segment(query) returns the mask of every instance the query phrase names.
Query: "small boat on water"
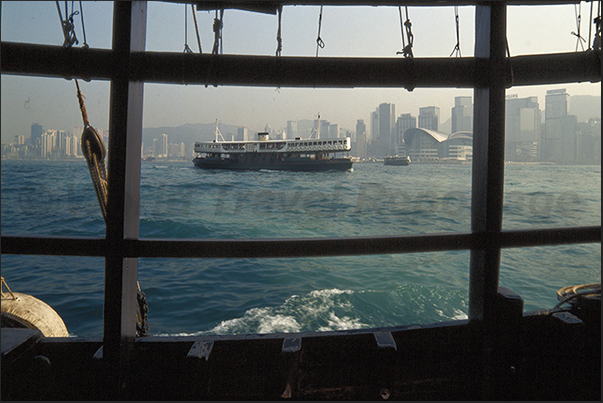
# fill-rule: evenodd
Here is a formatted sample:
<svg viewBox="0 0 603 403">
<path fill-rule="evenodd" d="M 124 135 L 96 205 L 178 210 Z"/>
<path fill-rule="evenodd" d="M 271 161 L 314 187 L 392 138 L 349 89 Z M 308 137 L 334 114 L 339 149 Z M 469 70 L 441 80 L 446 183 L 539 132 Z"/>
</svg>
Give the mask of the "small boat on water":
<svg viewBox="0 0 603 403">
<path fill-rule="evenodd" d="M 401 156 L 395 155 L 397 156 L 389 156 L 384 158 L 384 165 L 399 166 L 405 166 L 409 165 L 411 161 L 409 156 Z"/>
<path fill-rule="evenodd" d="M 267 132 L 258 132 L 256 141 L 225 141 L 216 124 L 215 137 L 214 141 L 196 142 L 194 147 L 196 155 L 192 161 L 196 167 L 207 169 L 254 170 L 323 171 L 333 170 L 344 171 L 351 170 L 353 163 L 352 158 L 347 155 L 351 148 L 351 137 L 341 138 L 327 138 L 323 139 L 313 138 L 303 139 L 298 137 L 294 139 L 280 140 L 271 140 Z"/>
</svg>

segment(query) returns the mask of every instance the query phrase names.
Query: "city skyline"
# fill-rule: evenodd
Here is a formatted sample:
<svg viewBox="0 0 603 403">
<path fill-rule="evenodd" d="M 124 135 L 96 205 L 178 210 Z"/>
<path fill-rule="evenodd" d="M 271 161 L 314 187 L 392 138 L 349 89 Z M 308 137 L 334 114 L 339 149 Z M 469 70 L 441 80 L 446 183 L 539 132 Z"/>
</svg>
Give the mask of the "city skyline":
<svg viewBox="0 0 603 403">
<path fill-rule="evenodd" d="M 381 103 L 395 104 L 397 109 L 417 116 L 419 107 L 434 106 L 441 108 L 441 121 L 449 120 L 455 96 L 473 96 L 473 89 L 455 89 L 417 88 L 411 92 L 405 89 L 377 88 L 344 89 L 169 85 L 146 83 L 144 87 L 143 127 L 177 126 L 195 122 L 240 122 L 252 131 L 260 131 L 268 123 L 272 127 L 285 127 L 287 120 L 312 119 L 319 113 L 326 119 L 353 131 L 358 118 L 370 121 L 370 111 Z M 73 80 L 58 78 L 25 77 L 2 74 L 2 143 L 13 142 L 16 135 L 27 134 L 32 122 L 60 130 L 68 130 L 82 123 Z M 322 37 L 326 43 L 318 57 L 403 57 L 396 54 L 401 49 L 400 24 L 397 7 L 343 7 L 325 6 Z M 510 6 L 507 17 L 509 28 L 508 40 L 511 56 L 550 52 L 575 52 L 577 38 L 570 32 L 577 30 L 574 5 L 551 6 Z M 10 2 L 2 2 L 2 40 L 46 44 L 60 46 L 64 40 L 54 2 Z M 274 56 L 276 45 L 277 18 L 271 15 L 226 9 L 224 20 L 224 54 L 253 54 Z M 448 57 L 456 42 L 454 7 L 408 7 L 415 38 L 414 57 Z M 146 47 L 147 51 L 182 52 L 184 44 L 184 4 L 149 3 Z M 285 6 L 282 18 L 283 56 L 314 56 L 316 51 L 316 31 L 320 6 Z M 87 43 L 92 48 L 111 48 L 112 2 L 87 2 L 82 3 L 86 12 Z M 91 125 L 101 128 L 108 128 L 110 81 L 80 82 Z M 460 32 L 460 47 L 463 57 L 473 57 L 474 6 L 460 6 L 459 10 Z M 213 40 L 212 28 L 214 13 L 200 10 L 197 14 L 203 53 L 207 53 Z M 508 90 L 522 97 L 537 96 L 543 105 L 546 92 L 559 86 L 539 86 L 535 87 L 513 87 Z M 580 83 L 564 85 L 572 95 L 600 95 L 600 83 Z M 188 26 L 187 39 L 194 51 L 198 52 L 192 26 Z M 84 38 L 80 21 L 75 19 L 78 46 L 82 46 Z M 582 32 L 588 32 L 589 22 L 585 17 L 582 21 Z M 437 31 L 433 29 L 433 21 L 440 21 Z M 379 25 L 379 30 L 361 28 Z"/>
<path fill-rule="evenodd" d="M 535 95 L 520 99 L 517 94 L 509 94 L 506 98 L 506 140 L 505 157 L 511 161 L 552 161 L 579 162 L 583 160 L 600 161 L 600 154 L 584 151 L 585 148 L 600 147 L 600 117 L 579 118 L 571 113 L 571 96 L 564 87 L 547 91 L 545 103 L 542 109 Z M 326 119 L 314 120 L 305 119 L 298 121 L 288 120 L 285 128 L 271 129 L 268 123 L 262 131 L 269 131 L 277 139 L 285 139 L 300 136 L 306 138 L 317 125 L 320 138 L 351 136 L 353 141 L 352 155 L 362 158 L 381 158 L 388 155 L 405 154 L 404 133 L 410 128 L 421 128 L 443 133 L 472 132 L 472 116 L 473 110 L 472 97 L 458 96 L 454 100 L 449 119 L 445 122 L 440 122 L 441 108 L 434 106 L 419 107 L 419 113 L 416 117 L 406 111 L 396 112 L 396 105 L 382 102 L 370 113 L 371 117 L 367 125 L 363 119 L 357 119 L 355 129 L 343 128 L 336 122 L 332 123 Z M 45 129 L 35 122 L 31 127 L 31 137 L 17 136 L 14 143 L 3 145 L 2 156 L 24 154 L 23 146 L 36 144 L 36 138 L 40 146 L 39 150 L 29 154 L 43 158 L 67 158 L 81 154 L 76 148 L 79 141 L 77 133 L 81 131 L 82 127 L 75 127 L 72 132 L 54 129 Z M 169 143 L 167 134 L 163 133 L 153 138 L 145 138 L 141 152 L 141 157 L 150 156 L 161 158 L 186 158 L 193 146 L 183 142 Z M 226 140 L 251 140 L 255 138 L 244 125 L 235 125 L 237 133 L 225 133 Z M 466 159 L 471 153 L 462 142 L 455 146 L 455 155 L 463 155 Z M 108 133 L 102 129 L 97 130 L 108 143 Z M 429 151 L 433 157 L 436 150 Z"/>
</svg>

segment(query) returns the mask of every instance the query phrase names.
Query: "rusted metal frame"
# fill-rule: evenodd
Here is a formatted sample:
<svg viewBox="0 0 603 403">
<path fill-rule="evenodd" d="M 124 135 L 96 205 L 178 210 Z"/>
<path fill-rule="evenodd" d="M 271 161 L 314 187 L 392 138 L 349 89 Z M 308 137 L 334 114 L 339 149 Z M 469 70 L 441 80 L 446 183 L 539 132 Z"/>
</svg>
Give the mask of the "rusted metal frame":
<svg viewBox="0 0 603 403">
<path fill-rule="evenodd" d="M 237 55 L 216 55 L 155 52 L 137 52 L 131 55 L 134 67 L 130 73 L 132 80 L 156 83 L 301 87 L 392 87 L 407 88 L 414 87 L 469 88 L 486 85 L 480 81 L 485 77 L 474 74 L 483 68 L 484 60 L 479 58 L 342 58 L 286 57 Z M 1 59 L 2 73 L 67 78 L 73 77 L 97 80 L 107 80 L 111 78 L 112 50 L 98 49 L 66 48 L 55 46 L 2 42 Z M 601 76 L 600 52 L 587 51 L 583 52 L 517 56 L 504 61 L 507 80 L 512 86 L 551 84 L 574 82 L 600 82 Z"/>
<path fill-rule="evenodd" d="M 484 247 L 488 244 L 498 245 L 502 248 L 533 247 L 552 245 L 590 243 L 601 242 L 601 226 L 582 226 L 554 228 L 519 230 L 501 230 L 498 239 L 492 239 L 477 233 L 463 233 L 369 237 L 315 238 L 233 239 L 207 239 L 203 240 L 189 239 L 126 239 L 124 255 L 128 257 L 184 258 L 222 257 L 227 258 L 254 257 L 305 257 L 430 252 L 438 251 L 461 250 Z M 78 256 L 106 256 L 106 239 L 79 237 L 54 237 L 2 236 L 2 254 Z"/>
<path fill-rule="evenodd" d="M 115 2 L 114 6 L 111 81 L 108 166 L 108 200 L 106 226 L 105 282 L 103 350 L 103 358 L 110 381 L 108 386 L 113 397 L 125 399 L 129 396 L 123 395 L 128 389 L 126 382 L 131 351 L 133 347 L 136 333 L 137 289 L 137 258 L 128 258 L 125 254 L 125 239 L 138 239 L 140 184 L 140 152 L 142 133 L 143 82 L 131 82 L 129 72 L 132 68 L 131 53 L 144 51 L 146 30 L 146 2 Z"/>
</svg>

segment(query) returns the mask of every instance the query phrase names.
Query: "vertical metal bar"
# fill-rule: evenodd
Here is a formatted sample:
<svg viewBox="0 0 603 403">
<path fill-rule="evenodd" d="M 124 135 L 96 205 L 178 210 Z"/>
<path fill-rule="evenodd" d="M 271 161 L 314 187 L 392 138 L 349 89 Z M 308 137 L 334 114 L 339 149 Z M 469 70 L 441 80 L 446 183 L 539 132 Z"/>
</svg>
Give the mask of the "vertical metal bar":
<svg viewBox="0 0 603 403">
<path fill-rule="evenodd" d="M 136 330 L 137 259 L 124 258 L 124 239 L 138 239 L 140 176 L 140 153 L 142 129 L 143 82 L 130 82 L 130 52 L 144 51 L 146 30 L 146 2 L 114 2 L 113 35 L 113 59 L 111 85 L 108 167 L 108 203 L 106 236 L 108 247 L 105 262 L 104 335 L 103 344 L 103 357 L 109 381 L 109 393 L 116 398 L 124 397 L 127 389 L 126 377 L 130 351 L 133 346 Z"/>
<path fill-rule="evenodd" d="M 472 212 L 471 231 L 487 239 L 486 247 L 479 249 L 472 249 L 470 265 L 469 318 L 472 321 L 483 322 L 486 327 L 493 318 L 493 311 L 498 288 L 500 257 L 500 245 L 499 241 L 502 221 L 504 171 L 504 141 L 506 50 L 506 6 L 504 2 L 489 2 L 476 5 L 476 28 L 475 57 L 484 59 L 488 69 L 477 73 L 486 75 L 474 89 L 474 120 L 472 184 Z"/>
</svg>

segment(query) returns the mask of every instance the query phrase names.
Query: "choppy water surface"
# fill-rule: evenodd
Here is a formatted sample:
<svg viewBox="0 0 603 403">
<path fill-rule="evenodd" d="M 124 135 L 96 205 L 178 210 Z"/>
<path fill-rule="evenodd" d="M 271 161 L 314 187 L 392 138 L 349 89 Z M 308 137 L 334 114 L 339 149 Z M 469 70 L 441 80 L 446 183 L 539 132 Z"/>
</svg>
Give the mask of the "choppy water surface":
<svg viewBox="0 0 603 403">
<path fill-rule="evenodd" d="M 139 259 L 139 280 L 150 304 L 149 322 L 152 334 L 227 334 L 334 330 L 442 321 L 467 317 L 469 251 L 417 254 L 285 259 Z M 203 171 L 186 162 L 142 162 L 140 236 L 146 238 L 270 238 L 364 236 L 457 232 L 470 232 L 471 165 L 411 165 L 402 168 L 373 163 L 356 163 L 352 172 L 305 173 L 268 171 L 252 172 Z M 103 222 L 85 162 L 2 161 L 1 217 L 3 235 L 105 236 Z M 505 202 L 503 226 L 509 229 L 550 227 L 601 224 L 601 166 L 509 165 L 505 166 Z M 100 258 L 2 255 L 2 273 L 13 291 L 30 293 L 50 304 L 64 319 L 71 334 L 81 336 L 102 336 L 104 261 Z M 526 311 L 554 306 L 557 290 L 566 285 L 601 282 L 600 243 L 503 250 L 500 283 L 523 296 Z"/>
</svg>

